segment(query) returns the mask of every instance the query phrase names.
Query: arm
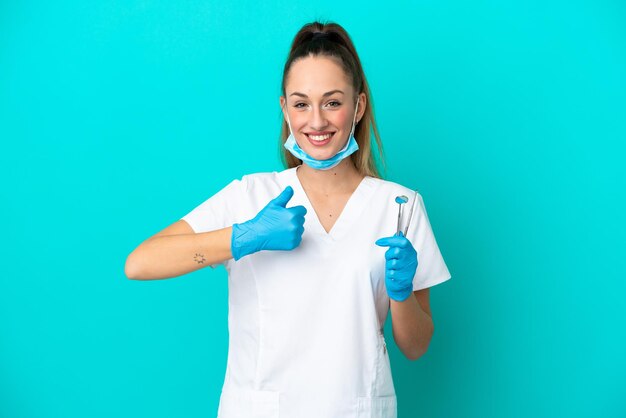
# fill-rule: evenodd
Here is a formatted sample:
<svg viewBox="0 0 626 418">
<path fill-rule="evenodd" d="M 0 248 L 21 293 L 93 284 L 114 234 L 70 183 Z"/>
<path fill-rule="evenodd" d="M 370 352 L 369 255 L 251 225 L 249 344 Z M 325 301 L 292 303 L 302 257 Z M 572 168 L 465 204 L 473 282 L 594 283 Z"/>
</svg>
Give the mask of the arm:
<svg viewBox="0 0 626 418">
<path fill-rule="evenodd" d="M 401 302 L 391 299 L 392 330 L 394 339 L 399 348 L 408 359 L 416 360 L 426 352 L 434 331 L 434 326 L 430 309 L 429 298 L 429 288 L 425 288 L 417 291 L 412 292 L 414 297 L 410 297 Z"/>
<path fill-rule="evenodd" d="M 252 220 L 217 230 L 203 233 L 196 233 L 186 221 L 181 219 L 144 242 L 127 257 L 125 272 L 128 278 L 138 280 L 153 280 L 179 276 L 199 269 L 203 267 L 233 258 L 237 260 L 245 256 L 261 250 L 291 250 L 300 244 L 304 228 L 306 210 L 303 206 L 285 207 L 293 195 L 293 189 L 288 185 L 278 196 L 270 201 Z"/>
<path fill-rule="evenodd" d="M 176 277 L 231 258 L 231 242 L 232 226 L 214 231 L 196 234 L 186 221 L 179 220 L 142 243 L 127 257 L 125 265 L 125 274 L 129 279 L 138 280 L 150 280 Z"/>
</svg>

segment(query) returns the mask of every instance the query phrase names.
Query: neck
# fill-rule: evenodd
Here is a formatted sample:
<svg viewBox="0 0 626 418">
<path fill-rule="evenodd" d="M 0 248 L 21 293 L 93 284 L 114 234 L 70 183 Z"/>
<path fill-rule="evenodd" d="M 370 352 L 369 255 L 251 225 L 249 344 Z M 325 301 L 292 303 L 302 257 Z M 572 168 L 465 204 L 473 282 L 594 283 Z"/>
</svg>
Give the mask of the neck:
<svg viewBox="0 0 626 418">
<path fill-rule="evenodd" d="M 296 173 L 301 183 L 313 191 L 327 193 L 348 192 L 352 192 L 356 186 L 360 183 L 364 176 L 359 173 L 350 158 L 344 158 L 338 165 L 328 170 L 317 170 L 310 167 L 304 163 L 297 168 Z"/>
</svg>

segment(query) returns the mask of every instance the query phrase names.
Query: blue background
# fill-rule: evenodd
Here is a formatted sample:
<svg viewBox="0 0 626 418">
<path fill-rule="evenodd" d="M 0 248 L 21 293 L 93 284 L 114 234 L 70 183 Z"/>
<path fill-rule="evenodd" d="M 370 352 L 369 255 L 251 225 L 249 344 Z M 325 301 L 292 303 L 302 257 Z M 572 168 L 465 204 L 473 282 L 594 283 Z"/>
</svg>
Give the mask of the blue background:
<svg viewBox="0 0 626 418">
<path fill-rule="evenodd" d="M 173 223 L 232 180 L 247 173 L 282 169 L 278 157 L 280 76 L 292 37 L 303 24 L 318 18 L 342 23 L 354 40 L 373 91 L 376 112 L 389 166 L 385 178 L 421 190 L 436 237 L 453 279 L 430 290 L 435 332 L 428 352 L 415 363 L 405 359 L 392 342 L 389 346 L 401 417 L 625 417 L 626 337 L 624 294 L 626 87 L 626 4 L 620 1 L 429 1 L 370 4 L 362 2 L 246 1 L 154 1 L 50 2 L 32 1 L 0 2 L 0 178 L 2 182 L 0 301 L 0 416 L 13 418 L 84 417 L 215 417 L 225 367 L 227 348 L 226 270 L 205 269 L 170 280 L 130 281 L 123 274 L 126 256 L 145 239 Z"/>
</svg>

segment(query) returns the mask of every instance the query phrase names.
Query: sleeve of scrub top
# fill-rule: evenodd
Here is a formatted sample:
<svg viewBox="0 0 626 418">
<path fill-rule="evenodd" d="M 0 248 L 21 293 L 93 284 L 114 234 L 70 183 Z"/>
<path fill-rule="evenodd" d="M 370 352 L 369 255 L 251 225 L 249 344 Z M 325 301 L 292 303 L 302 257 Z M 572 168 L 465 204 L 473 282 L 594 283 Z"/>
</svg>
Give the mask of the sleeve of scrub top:
<svg viewBox="0 0 626 418">
<path fill-rule="evenodd" d="M 234 214 L 236 213 L 237 205 L 242 203 L 240 191 L 243 186 L 242 180 L 236 179 L 181 218 L 187 222 L 196 233 L 202 233 L 222 229 L 231 226 L 234 222 Z M 219 265 L 225 265 L 226 261 L 208 265 L 213 268 Z"/>
<path fill-rule="evenodd" d="M 418 266 L 413 281 L 413 291 L 424 289 L 441 283 L 451 278 L 451 276 L 438 246 L 426 211 L 422 196 L 418 193 L 417 198 L 407 234 L 407 238 L 411 241 L 418 255 Z"/>
</svg>

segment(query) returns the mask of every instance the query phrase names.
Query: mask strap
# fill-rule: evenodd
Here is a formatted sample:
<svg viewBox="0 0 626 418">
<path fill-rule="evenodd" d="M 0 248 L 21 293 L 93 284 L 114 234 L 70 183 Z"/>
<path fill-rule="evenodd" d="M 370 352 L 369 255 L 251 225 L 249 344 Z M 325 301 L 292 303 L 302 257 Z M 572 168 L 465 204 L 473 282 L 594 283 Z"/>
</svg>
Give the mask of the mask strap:
<svg viewBox="0 0 626 418">
<path fill-rule="evenodd" d="M 285 100 L 284 108 L 286 116 L 287 116 L 287 120 L 291 136 L 292 134 L 293 136 L 293 132 L 290 123 L 288 112 L 286 106 L 287 108 L 287 101 Z"/>
<path fill-rule="evenodd" d="M 358 97 L 357 100 L 354 117 L 353 119 L 353 123 L 351 131 L 351 136 L 354 134 L 355 126 L 356 117 L 358 108 L 358 104 L 359 104 L 360 97 Z"/>
</svg>

